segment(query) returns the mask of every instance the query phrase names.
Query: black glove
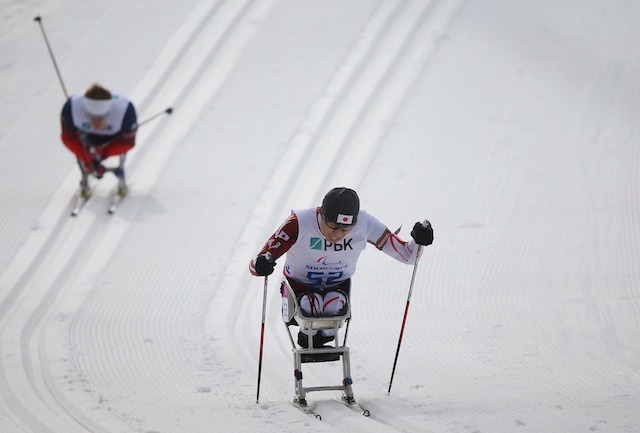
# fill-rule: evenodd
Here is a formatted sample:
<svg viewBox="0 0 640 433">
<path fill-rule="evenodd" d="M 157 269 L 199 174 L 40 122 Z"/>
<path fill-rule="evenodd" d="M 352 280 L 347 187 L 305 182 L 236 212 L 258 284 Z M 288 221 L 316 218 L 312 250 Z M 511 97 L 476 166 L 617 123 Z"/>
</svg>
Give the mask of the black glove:
<svg viewBox="0 0 640 433">
<path fill-rule="evenodd" d="M 276 264 L 273 256 L 270 252 L 265 254 L 262 254 L 257 257 L 254 262 L 255 268 L 256 273 L 261 276 L 266 276 L 271 274 L 274 272 L 274 268 Z"/>
<path fill-rule="evenodd" d="M 411 233 L 412 238 L 414 239 L 417 244 L 425 246 L 427 245 L 431 245 L 434 239 L 433 230 L 429 221 L 425 220 L 424 223 L 416 222 Z"/>
</svg>

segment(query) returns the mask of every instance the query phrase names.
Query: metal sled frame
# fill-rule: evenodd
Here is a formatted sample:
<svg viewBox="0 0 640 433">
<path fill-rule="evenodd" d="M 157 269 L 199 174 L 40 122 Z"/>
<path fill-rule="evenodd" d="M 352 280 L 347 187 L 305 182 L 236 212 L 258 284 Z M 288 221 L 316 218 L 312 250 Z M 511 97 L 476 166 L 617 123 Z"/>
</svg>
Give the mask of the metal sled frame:
<svg viewBox="0 0 640 433">
<path fill-rule="evenodd" d="M 294 363 L 295 393 L 294 403 L 306 406 L 306 393 L 316 391 L 329 391 L 336 390 L 344 392 L 344 400 L 348 402 L 354 402 L 351 374 L 349 349 L 346 345 L 350 315 L 350 306 L 347 302 L 347 310 L 345 314 L 338 316 L 322 316 L 318 317 L 306 316 L 300 307 L 299 301 L 287 280 L 283 278 L 284 290 L 288 291 L 287 299 L 289 311 L 293 310 L 293 317 L 301 329 L 309 331 L 309 348 L 298 348 L 295 343 L 290 328 L 291 324 L 284 322 L 291 342 Z M 320 355 L 332 355 L 337 355 L 342 359 L 343 374 L 342 383 L 338 385 L 307 387 L 303 386 L 302 364 L 310 362 L 323 362 L 319 360 L 309 360 L 308 358 Z M 319 331 L 333 329 L 335 332 L 334 347 L 314 348 L 312 331 Z M 339 336 L 338 331 L 346 323 L 342 344 L 339 344 Z M 329 361 L 336 361 L 339 359 L 332 359 Z"/>
</svg>

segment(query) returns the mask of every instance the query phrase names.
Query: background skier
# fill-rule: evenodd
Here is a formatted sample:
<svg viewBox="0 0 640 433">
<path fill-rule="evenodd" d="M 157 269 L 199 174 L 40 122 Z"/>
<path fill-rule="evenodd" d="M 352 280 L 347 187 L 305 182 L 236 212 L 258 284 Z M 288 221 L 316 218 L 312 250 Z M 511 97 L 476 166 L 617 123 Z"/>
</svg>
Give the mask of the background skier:
<svg viewBox="0 0 640 433">
<path fill-rule="evenodd" d="M 273 274 L 276 259 L 287 253 L 283 274 L 300 300 L 300 306 L 305 313 L 317 315 L 337 315 L 348 301 L 351 278 L 355 271 L 358 258 L 368 242 L 398 261 L 409 264 L 415 261 L 418 249 L 416 244 L 429 245 L 433 242 L 433 229 L 429 223 L 416 222 L 411 233 L 412 239 L 406 243 L 377 219 L 360 208 L 359 197 L 353 189 L 338 187 L 329 191 L 324 198 L 321 206 L 293 211 L 276 232 L 270 237 L 257 256 L 250 263 L 250 272 L 257 277 Z M 334 339 L 333 331 L 323 331 L 317 336 L 314 331 L 313 345 L 319 347 Z M 309 345 L 307 331 L 298 332 L 298 344 L 306 349 Z M 283 319 L 289 322 L 288 312 L 284 311 L 287 293 L 281 286 L 283 297 Z"/>
<path fill-rule="evenodd" d="M 119 180 L 118 193 L 122 195 L 127 192 L 124 177 L 124 158 L 126 153 L 134 147 L 137 128 L 137 117 L 135 107 L 127 98 L 115 94 L 98 84 L 94 84 L 82 95 L 73 95 L 66 100 L 61 113 L 61 138 L 65 146 L 74 153 L 77 158 L 82 173 L 81 186 L 81 195 L 88 196 L 90 192 L 87 176 L 92 175 L 99 179 L 105 174 L 105 168 L 102 164 L 103 160 L 111 156 L 121 155 L 120 164 L 114 172 Z"/>
</svg>

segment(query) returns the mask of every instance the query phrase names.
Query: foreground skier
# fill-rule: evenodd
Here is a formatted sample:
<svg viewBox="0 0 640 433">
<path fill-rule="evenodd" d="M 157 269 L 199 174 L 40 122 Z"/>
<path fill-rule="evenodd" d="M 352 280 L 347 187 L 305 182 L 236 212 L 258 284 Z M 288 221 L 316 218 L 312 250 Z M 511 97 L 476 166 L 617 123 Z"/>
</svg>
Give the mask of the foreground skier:
<svg viewBox="0 0 640 433">
<path fill-rule="evenodd" d="M 301 309 L 308 314 L 329 316 L 338 314 L 349 301 L 350 279 L 354 274 L 359 256 L 368 242 L 400 262 L 414 264 L 418 249 L 416 244 L 429 245 L 433 242 L 433 231 L 430 225 L 416 222 L 411 233 L 413 239 L 407 242 L 402 240 L 377 219 L 360 208 L 358 195 L 353 189 L 338 187 L 329 191 L 324 198 L 321 206 L 293 211 L 280 227 L 268 240 L 258 255 L 250 263 L 250 272 L 255 276 L 266 276 L 273 273 L 276 259 L 286 254 L 284 275 L 299 299 Z M 323 331 L 317 336 L 313 330 L 313 347 L 320 347 L 334 339 L 334 331 Z M 298 344 L 305 349 L 309 347 L 309 337 L 305 331 L 299 331 Z M 288 320 L 284 310 L 285 303 L 283 298 L 283 319 Z"/>
<path fill-rule="evenodd" d="M 116 169 L 112 170 L 118 178 L 118 195 L 123 196 L 127 191 L 124 173 L 124 160 L 126 153 L 134 147 L 137 128 L 137 116 L 133 104 L 126 98 L 113 94 L 99 84 L 94 84 L 82 95 L 72 95 L 64 104 L 61 114 L 61 139 L 66 147 L 74 153 L 78 161 L 82 175 L 80 186 L 80 195 L 86 199 L 90 194 L 88 178 L 91 174 L 100 180 L 107 170 L 102 164 L 103 160 L 112 156 L 120 156 L 120 164 Z"/>
</svg>

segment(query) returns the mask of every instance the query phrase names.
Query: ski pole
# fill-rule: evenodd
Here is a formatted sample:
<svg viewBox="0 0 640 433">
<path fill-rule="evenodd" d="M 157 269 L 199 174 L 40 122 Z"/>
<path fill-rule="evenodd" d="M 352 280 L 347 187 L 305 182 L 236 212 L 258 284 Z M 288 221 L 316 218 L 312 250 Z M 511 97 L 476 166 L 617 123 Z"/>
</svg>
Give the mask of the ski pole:
<svg viewBox="0 0 640 433">
<path fill-rule="evenodd" d="M 143 125 L 156 118 L 164 114 L 171 114 L 173 110 L 173 107 L 169 107 L 164 110 L 150 117 L 143 121 L 138 124 L 138 128 Z M 111 172 L 117 175 L 117 172 L 122 170 L 122 166 L 123 162 L 121 160 L 121 165 L 117 167 L 105 167 L 105 172 Z M 85 169 L 83 164 L 80 159 L 77 159 L 80 169 L 83 174 L 83 176 L 87 176 L 88 174 Z M 97 156 L 91 152 L 92 146 L 85 144 L 85 147 L 88 147 L 94 159 Z M 104 147 L 112 142 L 109 142 L 103 145 Z"/>
<path fill-rule="evenodd" d="M 64 94 L 67 100 L 69 96 L 65 86 L 58 66 L 53 52 L 44 28 L 42 22 L 41 16 L 37 16 L 33 19 L 39 24 L 41 30 L 49 53 Z M 138 127 L 158 117 L 163 114 L 171 114 L 173 110 L 171 106 L 162 111 L 152 116 L 139 123 L 138 122 Z"/>
<path fill-rule="evenodd" d="M 421 250 L 421 245 L 419 245 L 417 254 L 413 270 L 409 291 L 408 297 L 406 303 L 403 319 L 396 351 L 389 385 L 388 392 L 389 396 L 391 389 L 395 371 L 399 355 L 402 340 L 404 331 L 409 309 L 411 296 L 417 268 L 419 257 Z"/>
<path fill-rule="evenodd" d="M 415 279 L 417 268 L 418 263 L 420 256 L 422 245 L 418 245 L 418 248 L 414 265 L 405 309 L 402 323 L 396 352 L 391 375 L 388 391 L 388 395 L 390 394 L 396 367 L 399 355 L 402 340 L 408 313 Z M 422 224 L 427 228 L 430 224 L 426 219 Z"/>
<path fill-rule="evenodd" d="M 138 127 L 139 127 L 162 115 L 165 114 L 170 114 L 174 111 L 172 107 L 169 107 L 164 110 L 138 123 Z"/>
<path fill-rule="evenodd" d="M 39 25 L 43 35 L 46 44 L 51 58 L 65 97 L 68 98 L 68 93 L 65 86 L 60 72 L 52 50 L 50 45 L 44 28 L 42 23 L 42 19 L 40 16 L 36 16 L 34 19 Z"/>
<path fill-rule="evenodd" d="M 264 338 L 265 324 L 266 310 L 266 306 L 268 283 L 268 276 L 264 276 L 264 282 L 263 297 L 262 312 L 261 331 L 259 353 L 259 359 L 258 372 L 257 385 L 256 404 L 259 404 L 260 386 L 263 354 Z M 270 253 L 266 253 L 266 257 L 269 262 L 273 263 L 274 261 L 273 255 Z"/>
</svg>

